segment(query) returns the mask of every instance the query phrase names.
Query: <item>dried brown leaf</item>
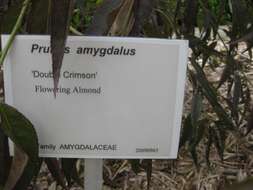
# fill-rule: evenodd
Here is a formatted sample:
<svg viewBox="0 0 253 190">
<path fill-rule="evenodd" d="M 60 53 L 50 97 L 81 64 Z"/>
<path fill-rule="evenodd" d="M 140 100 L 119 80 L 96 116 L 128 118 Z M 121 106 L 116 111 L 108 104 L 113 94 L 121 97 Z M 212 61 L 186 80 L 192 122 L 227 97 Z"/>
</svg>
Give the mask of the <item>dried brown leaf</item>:
<svg viewBox="0 0 253 190">
<path fill-rule="evenodd" d="M 126 0 L 122 5 L 112 25 L 108 34 L 112 36 L 125 36 L 129 34 L 132 29 L 134 23 L 134 19 L 133 10 L 134 0 Z"/>
</svg>

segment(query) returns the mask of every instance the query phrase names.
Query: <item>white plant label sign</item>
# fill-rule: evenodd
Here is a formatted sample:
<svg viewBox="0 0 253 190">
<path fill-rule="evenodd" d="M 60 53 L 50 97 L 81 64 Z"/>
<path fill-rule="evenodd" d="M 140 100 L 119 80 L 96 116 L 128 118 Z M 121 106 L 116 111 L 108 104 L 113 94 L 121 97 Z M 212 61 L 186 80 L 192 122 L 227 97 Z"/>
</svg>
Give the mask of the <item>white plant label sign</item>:
<svg viewBox="0 0 253 190">
<path fill-rule="evenodd" d="M 52 64 L 50 50 L 50 36 L 20 36 L 16 38 L 4 64 L 5 97 L 6 103 L 12 105 L 25 115 L 35 126 L 39 138 L 40 156 L 45 157 L 105 158 L 132 158 L 161 159 L 176 158 L 178 149 L 186 73 L 188 42 L 181 40 L 104 37 L 68 37 L 56 99 L 53 93 Z M 8 35 L 2 35 L 2 46 L 5 46 L 8 39 Z"/>
</svg>

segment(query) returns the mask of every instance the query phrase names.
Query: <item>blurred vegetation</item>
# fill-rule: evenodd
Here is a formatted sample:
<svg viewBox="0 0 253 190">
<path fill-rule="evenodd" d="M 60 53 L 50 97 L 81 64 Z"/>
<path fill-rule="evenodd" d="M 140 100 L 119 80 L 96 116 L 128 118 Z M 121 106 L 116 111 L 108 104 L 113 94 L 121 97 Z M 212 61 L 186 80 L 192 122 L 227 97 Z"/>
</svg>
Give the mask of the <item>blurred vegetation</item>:
<svg viewBox="0 0 253 190">
<path fill-rule="evenodd" d="M 76 29 L 80 31 L 85 31 L 91 23 L 93 14 L 96 9 L 96 7 L 100 5 L 102 2 L 102 0 L 91 0 L 87 1 L 77 1 L 76 6 L 73 12 L 72 19 L 72 26 Z"/>
<path fill-rule="evenodd" d="M 58 50 L 64 47 L 65 41 L 70 29 L 70 35 L 98 35 L 152 37 L 171 39 L 189 39 L 190 51 L 188 70 L 188 83 L 191 94 L 187 94 L 191 99 L 190 107 L 184 114 L 180 148 L 184 147 L 190 152 L 197 168 L 199 167 L 198 150 L 200 143 L 205 144 L 205 153 L 206 163 L 210 166 L 210 151 L 214 147 L 223 161 L 223 154 L 226 149 L 226 139 L 231 134 L 238 144 L 244 144 L 253 127 L 253 120 L 251 100 L 252 81 L 246 76 L 252 66 L 253 23 L 253 2 L 249 0 L 129 0 L 91 0 L 87 1 L 79 0 L 75 2 L 66 0 L 61 1 L 53 0 L 0 0 L 0 27 L 1 33 L 26 34 L 51 34 L 51 41 L 53 45 L 53 65 L 55 85 L 57 86 L 57 74 L 60 70 L 63 56 Z M 28 147 L 24 143 L 25 139 L 20 139 L 18 127 L 23 128 L 25 118 L 13 108 L 1 103 L 0 108 L 1 123 L 0 134 L 0 189 L 7 184 L 17 185 L 13 189 L 23 189 L 37 172 L 37 165 L 42 163 L 37 154 L 37 138 L 33 131 L 33 127 L 29 125 L 30 131 L 27 131 L 27 137 L 33 137 L 33 147 Z M 44 159 L 52 174 L 63 188 L 68 189 L 73 183 L 82 184 L 77 166 L 78 159 Z M 144 169 L 147 173 L 148 187 L 151 179 L 152 169 L 152 160 L 130 160 L 133 170 L 137 173 Z M 23 158 L 21 163 L 26 167 L 20 179 L 12 179 L 8 178 L 9 171 L 19 157 Z M 10 166 L 11 160 L 8 153 L 7 137 L 11 138 L 19 148 Z M 9 114 L 11 126 L 7 126 L 2 117 Z M 253 189 L 252 182 L 247 182 L 245 189 Z M 26 13 L 18 22 L 21 9 Z M 5 51 L 9 49 L 3 49 L 1 56 L 2 60 Z M 51 24 L 57 21 L 64 24 Z M 11 121 L 19 121 L 20 126 L 13 122 Z M 233 187 L 240 190 L 240 185 Z M 26 10 L 24 5 L 29 5 Z M 212 73 L 217 73 L 213 77 Z M 30 151 L 35 151 L 32 155 Z M 16 26 L 17 31 L 13 30 Z"/>
</svg>

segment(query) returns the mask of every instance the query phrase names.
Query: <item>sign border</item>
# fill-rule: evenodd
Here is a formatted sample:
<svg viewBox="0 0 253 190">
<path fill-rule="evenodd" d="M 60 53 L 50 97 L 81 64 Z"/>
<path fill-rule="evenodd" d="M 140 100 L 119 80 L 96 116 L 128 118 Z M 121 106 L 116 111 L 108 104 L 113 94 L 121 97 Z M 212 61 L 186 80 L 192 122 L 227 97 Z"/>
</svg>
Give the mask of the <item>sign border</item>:
<svg viewBox="0 0 253 190">
<path fill-rule="evenodd" d="M 112 42 L 135 42 L 136 44 L 136 39 L 138 39 L 138 42 L 145 44 L 167 44 L 171 45 L 175 44 L 179 45 L 179 60 L 177 77 L 177 81 L 176 88 L 177 86 L 176 95 L 175 108 L 175 112 L 172 130 L 173 135 L 172 136 L 170 156 L 156 156 L 158 157 L 150 156 L 140 156 L 136 157 L 130 156 L 95 156 L 93 155 L 87 156 L 71 154 L 44 154 L 39 156 L 44 157 L 53 157 L 78 158 L 85 158 L 89 159 L 93 158 L 104 159 L 172 159 L 177 158 L 179 145 L 181 126 L 183 111 L 183 107 L 185 86 L 187 65 L 188 55 L 188 40 L 163 39 L 151 38 L 120 37 L 88 36 L 69 36 L 66 41 L 78 41 L 78 39 L 83 40 L 81 41 L 89 40 L 100 42 L 98 41 Z M 4 77 L 5 103 L 13 106 L 13 93 L 11 67 L 12 67 L 10 57 L 8 53 L 4 62 L 3 67 L 4 73 Z M 35 40 L 47 40 L 51 39 L 49 35 L 17 35 L 14 39 L 26 40 L 24 39 Z M 3 34 L 1 37 L 2 45 L 6 44 L 8 39 L 9 39 L 10 35 Z M 13 152 L 13 148 L 11 145 L 10 151 Z"/>
</svg>

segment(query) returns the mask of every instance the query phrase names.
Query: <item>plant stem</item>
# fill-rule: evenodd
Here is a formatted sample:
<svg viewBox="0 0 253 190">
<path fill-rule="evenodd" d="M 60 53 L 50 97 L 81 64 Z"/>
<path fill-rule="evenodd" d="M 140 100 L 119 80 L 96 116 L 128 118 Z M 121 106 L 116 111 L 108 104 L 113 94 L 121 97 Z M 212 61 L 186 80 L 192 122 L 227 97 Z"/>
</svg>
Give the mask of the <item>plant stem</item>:
<svg viewBox="0 0 253 190">
<path fill-rule="evenodd" d="M 0 65 L 2 65 L 8 52 L 8 51 L 10 48 L 14 40 L 17 33 L 21 26 L 23 19 L 31 1 L 32 0 L 25 0 L 23 3 L 23 5 L 21 11 L 14 27 L 11 33 L 6 45 L 3 50 L 0 58 Z"/>
<path fill-rule="evenodd" d="M 77 35 L 81 36 L 79 35 L 85 35 L 74 28 L 75 27 L 70 26 L 70 30 L 73 34 Z"/>
</svg>

